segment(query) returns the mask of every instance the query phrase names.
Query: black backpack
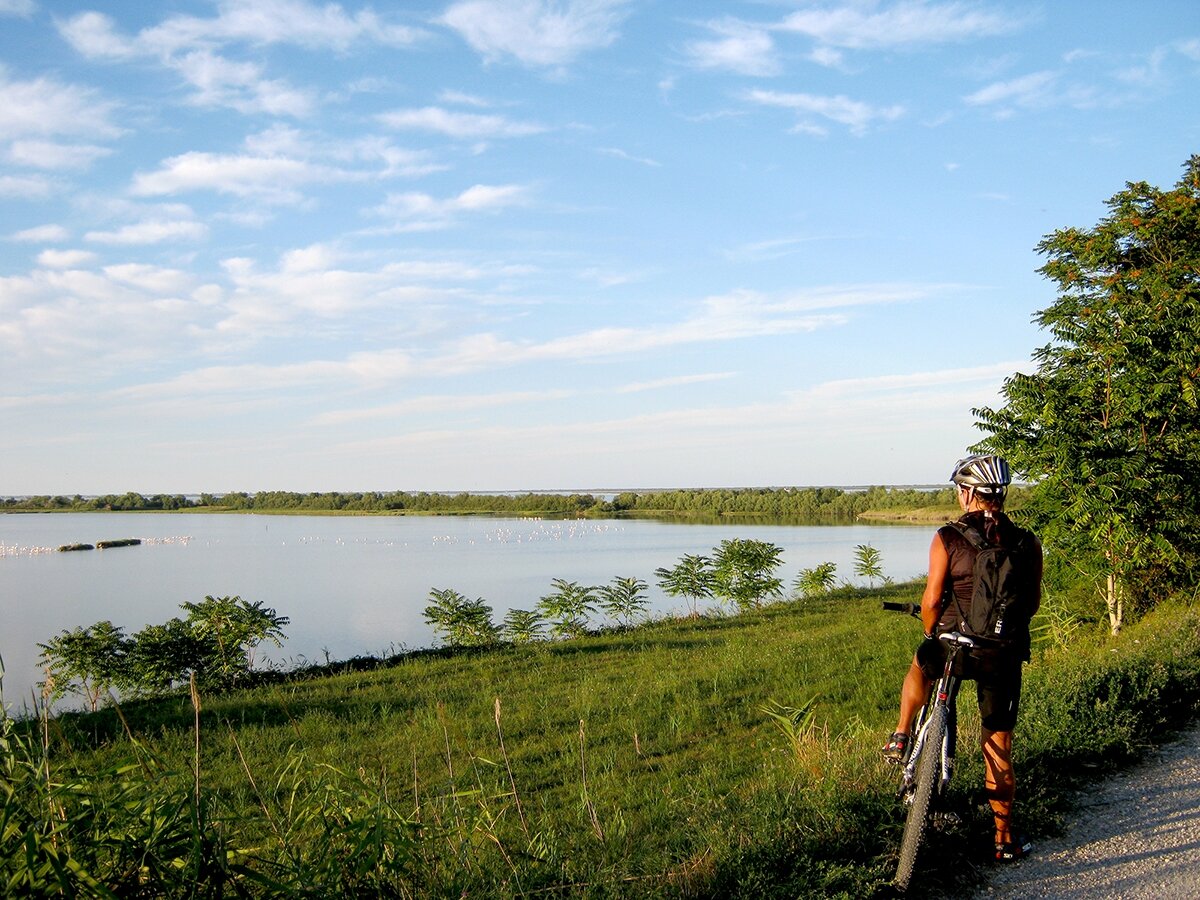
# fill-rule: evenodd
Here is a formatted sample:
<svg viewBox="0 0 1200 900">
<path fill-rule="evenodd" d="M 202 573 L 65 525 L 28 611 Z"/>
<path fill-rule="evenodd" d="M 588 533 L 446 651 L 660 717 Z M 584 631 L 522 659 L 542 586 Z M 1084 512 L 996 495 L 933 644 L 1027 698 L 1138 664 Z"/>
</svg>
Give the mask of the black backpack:
<svg viewBox="0 0 1200 900">
<path fill-rule="evenodd" d="M 972 598 L 968 609 L 964 610 L 960 601 L 956 600 L 960 631 L 969 636 L 984 639 L 991 644 L 1007 644 L 1027 640 L 1029 622 L 1032 616 L 1030 596 L 1031 535 L 1023 530 L 1011 527 L 1002 530 L 1000 543 L 991 543 L 975 525 L 959 521 L 948 524 L 975 548 Z"/>
</svg>

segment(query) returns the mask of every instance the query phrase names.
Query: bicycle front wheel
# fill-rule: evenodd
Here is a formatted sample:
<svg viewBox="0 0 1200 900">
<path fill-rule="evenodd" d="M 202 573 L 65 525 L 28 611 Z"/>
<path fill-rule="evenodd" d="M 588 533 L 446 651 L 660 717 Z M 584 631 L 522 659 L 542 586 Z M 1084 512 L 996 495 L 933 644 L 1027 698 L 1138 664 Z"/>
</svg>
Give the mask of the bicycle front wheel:
<svg viewBox="0 0 1200 900">
<path fill-rule="evenodd" d="M 932 801 L 941 777 L 941 759 L 947 725 L 946 708 L 940 706 L 934 709 L 915 766 L 915 785 L 907 815 L 901 843 L 899 863 L 894 881 L 895 887 L 902 891 L 907 888 L 913 873 L 917 856 L 927 828 Z"/>
</svg>

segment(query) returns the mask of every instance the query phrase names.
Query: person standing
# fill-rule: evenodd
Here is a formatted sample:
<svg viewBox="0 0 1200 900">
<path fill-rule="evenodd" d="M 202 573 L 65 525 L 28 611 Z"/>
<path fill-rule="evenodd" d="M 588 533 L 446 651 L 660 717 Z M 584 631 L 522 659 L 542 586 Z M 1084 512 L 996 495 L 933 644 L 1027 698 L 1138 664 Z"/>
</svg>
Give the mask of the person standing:
<svg viewBox="0 0 1200 900">
<path fill-rule="evenodd" d="M 955 629 L 974 637 L 977 647 L 957 658 L 961 677 L 976 682 L 981 721 L 981 744 L 985 765 L 985 785 L 995 824 L 995 860 L 1006 863 L 1029 854 L 1033 845 L 1014 830 L 1012 820 L 1015 780 L 1012 762 L 1012 742 L 1021 690 L 1021 667 L 1030 657 L 1029 621 L 1040 605 L 1043 562 L 1042 548 L 1035 535 L 1015 525 L 1003 511 L 1011 476 L 1007 462 L 997 455 L 973 455 L 957 462 L 951 476 L 963 516 L 937 530 L 930 547 L 928 576 L 920 608 L 925 635 L 915 654 L 901 690 L 900 712 L 896 728 L 882 751 L 885 758 L 899 764 L 907 758 L 913 722 L 944 666 L 946 647 L 936 636 Z M 981 576 L 976 564 L 979 553 L 998 547 L 1003 553 L 1004 590 L 977 591 Z M 1000 608 L 1001 621 L 989 625 L 986 634 L 979 634 L 978 623 L 988 611 L 978 607 L 972 617 L 972 600 L 979 607 L 997 593 L 1010 602 Z"/>
</svg>

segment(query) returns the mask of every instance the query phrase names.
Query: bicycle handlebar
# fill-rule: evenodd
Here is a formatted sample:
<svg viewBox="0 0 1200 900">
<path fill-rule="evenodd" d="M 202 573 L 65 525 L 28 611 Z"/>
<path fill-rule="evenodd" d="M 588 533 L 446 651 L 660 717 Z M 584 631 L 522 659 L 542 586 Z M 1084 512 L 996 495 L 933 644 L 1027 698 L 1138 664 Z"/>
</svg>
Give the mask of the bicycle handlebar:
<svg viewBox="0 0 1200 900">
<path fill-rule="evenodd" d="M 902 603 L 887 601 L 883 601 L 882 606 L 883 610 L 902 612 L 917 618 L 921 617 L 921 608 L 920 604 L 910 603 Z"/>
</svg>

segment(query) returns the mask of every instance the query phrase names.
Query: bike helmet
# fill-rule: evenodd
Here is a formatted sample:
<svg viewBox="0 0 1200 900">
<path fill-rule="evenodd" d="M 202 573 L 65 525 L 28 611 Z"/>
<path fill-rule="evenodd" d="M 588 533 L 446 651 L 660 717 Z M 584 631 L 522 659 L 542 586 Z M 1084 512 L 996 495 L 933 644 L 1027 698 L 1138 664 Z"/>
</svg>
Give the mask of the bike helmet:
<svg viewBox="0 0 1200 900">
<path fill-rule="evenodd" d="M 952 483 L 986 499 L 1003 500 L 1012 477 L 1007 461 L 1003 458 L 995 455 L 972 455 L 958 461 L 955 465 L 950 478 Z"/>
</svg>

